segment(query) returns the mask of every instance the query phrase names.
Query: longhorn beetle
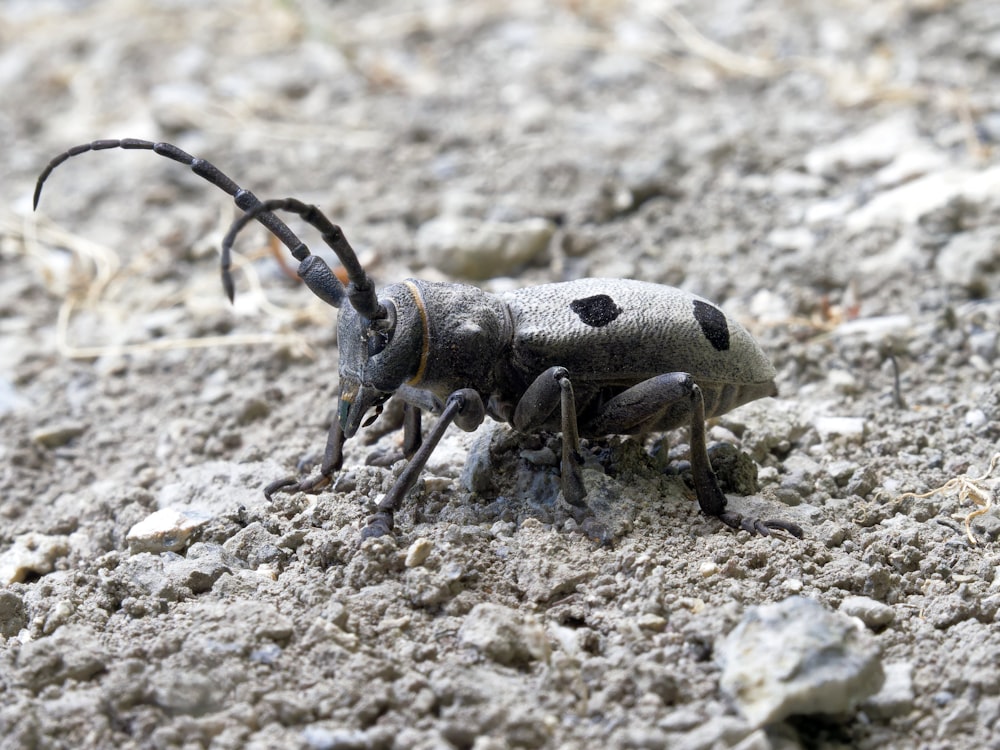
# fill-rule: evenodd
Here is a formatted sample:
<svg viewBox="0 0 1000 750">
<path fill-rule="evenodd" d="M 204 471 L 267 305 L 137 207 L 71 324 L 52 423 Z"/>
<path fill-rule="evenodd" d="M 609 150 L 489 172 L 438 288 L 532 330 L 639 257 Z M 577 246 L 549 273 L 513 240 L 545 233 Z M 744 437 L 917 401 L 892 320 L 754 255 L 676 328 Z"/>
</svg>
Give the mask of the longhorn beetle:
<svg viewBox="0 0 1000 750">
<path fill-rule="evenodd" d="M 451 423 L 468 432 L 477 429 L 486 416 L 510 424 L 519 433 L 562 432 L 561 489 L 567 502 L 584 507 L 587 492 L 581 472 L 580 438 L 617 434 L 638 435 L 689 425 L 692 480 L 701 510 L 733 528 L 765 535 L 779 529 L 801 538 L 802 530 L 790 521 L 749 519 L 726 509 L 727 501 L 709 464 L 704 421 L 757 398 L 776 395 L 774 367 L 748 332 L 709 301 L 675 288 L 634 280 L 589 278 L 492 294 L 468 285 L 408 279 L 378 292 L 341 230 L 317 208 L 292 198 L 261 201 L 211 164 L 167 143 L 127 139 L 96 141 L 72 148 L 51 160 L 38 178 L 33 200 L 36 209 L 43 185 L 54 169 L 68 159 L 86 152 L 118 148 L 148 150 L 188 166 L 198 175 L 230 195 L 243 213 L 233 224 L 223 242 L 221 261 L 223 286 L 231 301 L 235 293 L 230 271 L 230 249 L 238 232 L 253 219 L 267 227 L 300 263 L 297 273 L 316 296 L 338 309 L 339 409 L 331 427 L 319 475 L 301 480 L 291 477 L 271 483 L 264 490 L 269 499 L 277 491 L 319 492 L 341 467 L 343 442 L 380 415 L 384 403 L 394 394 L 404 402 L 403 453 L 409 462 L 367 522 L 362 538 L 390 534 L 394 515 Z M 349 281 L 345 289 L 322 258 L 315 256 L 276 214 L 277 210 L 293 213 L 318 230 L 345 268 Z M 439 416 L 423 441 L 420 420 L 422 410 Z"/>
</svg>

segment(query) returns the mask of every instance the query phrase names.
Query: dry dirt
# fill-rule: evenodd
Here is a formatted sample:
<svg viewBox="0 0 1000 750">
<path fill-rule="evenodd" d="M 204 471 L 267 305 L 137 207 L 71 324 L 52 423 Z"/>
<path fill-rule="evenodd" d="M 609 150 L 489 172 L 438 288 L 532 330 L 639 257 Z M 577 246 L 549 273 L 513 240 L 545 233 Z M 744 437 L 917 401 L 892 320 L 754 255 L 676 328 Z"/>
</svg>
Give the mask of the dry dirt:
<svg viewBox="0 0 1000 750">
<path fill-rule="evenodd" d="M 423 2 L 7 0 L 0 6 L 0 256 L 0 574 L 0 748 L 629 748 L 1000 748 L 993 726 L 1000 720 L 1000 522 L 990 505 L 998 482 L 986 474 L 1000 438 L 1000 17 L 992 0 L 683 2 L 614 0 Z M 555 493 L 555 468 L 544 458 L 557 439 L 516 440 L 503 428 L 447 438 L 389 538 L 359 543 L 359 527 L 400 468 L 365 464 L 397 447 L 400 433 L 376 427 L 352 442 L 334 490 L 263 499 L 266 482 L 316 465 L 337 393 L 335 314 L 281 271 L 261 229 L 242 236 L 235 307 L 219 288 L 216 249 L 235 211 L 226 197 L 181 166 L 146 152 L 83 154 L 52 174 L 38 213 L 30 211 L 34 179 L 50 158 L 76 143 L 123 136 L 168 141 L 210 160 L 262 197 L 292 195 L 320 205 L 342 225 L 377 280 L 443 279 L 455 258 L 435 258 L 418 240 L 441 221 L 552 221 L 552 240 L 525 263 L 490 269 L 479 285 L 494 290 L 587 276 L 630 277 L 679 286 L 717 301 L 752 331 L 775 364 L 781 393 L 720 418 L 709 434 L 757 463 L 760 490 L 730 503 L 802 523 L 805 540 L 749 537 L 701 515 L 683 479 L 684 431 L 640 447 L 615 439 L 587 446 L 595 507 L 616 533 L 605 547 L 586 537 Z M 861 618 L 896 691 L 832 716 L 798 716 L 756 729 L 721 688 L 717 647 L 750 607 L 799 594 Z M 172 551 L 143 551 L 127 534 L 158 509 L 181 511 L 197 528 Z M 479 493 L 462 488 L 467 453 L 486 464 Z"/>
</svg>

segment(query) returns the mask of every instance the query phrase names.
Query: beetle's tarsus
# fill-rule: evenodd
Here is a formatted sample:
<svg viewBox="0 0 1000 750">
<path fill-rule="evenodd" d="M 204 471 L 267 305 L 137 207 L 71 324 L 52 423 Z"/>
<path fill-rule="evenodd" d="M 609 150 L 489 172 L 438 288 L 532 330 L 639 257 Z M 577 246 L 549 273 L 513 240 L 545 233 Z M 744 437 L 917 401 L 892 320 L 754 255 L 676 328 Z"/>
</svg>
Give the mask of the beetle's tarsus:
<svg viewBox="0 0 1000 750">
<path fill-rule="evenodd" d="M 770 536 L 773 530 L 783 530 L 797 538 L 802 538 L 803 534 L 802 529 L 794 523 L 777 520 L 769 521 L 745 517 L 738 513 L 726 510 L 727 500 L 721 489 L 708 457 L 705 427 L 705 414 L 704 399 L 701 389 L 692 383 L 691 388 L 692 407 L 691 442 L 691 462 L 694 485 L 700 508 L 707 515 L 716 517 L 728 526 L 736 530 L 745 530 L 751 534 L 765 537 Z"/>
<path fill-rule="evenodd" d="M 773 531 L 783 531 L 796 538 L 803 539 L 804 531 L 795 523 L 779 520 L 764 520 L 746 517 L 738 513 L 730 511 L 726 511 L 716 516 L 724 524 L 737 531 L 742 530 L 746 531 L 752 535 L 758 535 L 764 537 L 771 536 Z"/>
<path fill-rule="evenodd" d="M 294 476 L 290 476 L 272 482 L 264 487 L 263 492 L 268 502 L 273 502 L 273 494 L 279 491 L 285 491 L 292 492 L 297 491 L 297 486 L 299 482 L 298 478 Z M 294 485 L 296 489 L 289 489 L 293 487 Z"/>
<path fill-rule="evenodd" d="M 393 511 L 378 511 L 368 519 L 366 526 L 361 530 L 361 540 L 363 540 L 390 535 L 394 526 Z"/>
<path fill-rule="evenodd" d="M 370 519 L 366 537 L 382 535 L 391 531 L 393 514 L 416 483 L 431 454 L 451 424 L 456 421 L 463 429 L 474 430 L 482 421 L 486 412 L 479 396 L 473 389 L 459 389 L 450 395 L 439 418 L 395 482 L 378 505 L 376 514 Z"/>
<path fill-rule="evenodd" d="M 222 282 L 225 293 L 231 304 L 234 303 L 235 297 L 235 285 L 230 271 L 228 267 L 223 267 L 221 273 Z"/>
<path fill-rule="evenodd" d="M 768 520 L 762 522 L 766 527 L 772 530 L 780 530 L 785 532 L 798 539 L 804 538 L 804 530 L 798 525 L 791 522 L 779 520 Z"/>
<path fill-rule="evenodd" d="M 272 501 L 273 494 L 280 491 L 289 493 L 302 492 L 314 494 L 331 484 L 332 476 L 320 474 L 315 476 L 300 480 L 293 476 L 284 478 L 271 483 L 264 488 L 264 494 L 268 501 Z"/>
<path fill-rule="evenodd" d="M 365 460 L 365 465 L 386 468 L 390 467 L 397 462 L 405 457 L 401 450 L 394 448 L 388 449 L 378 449 L 368 454 Z"/>
</svg>

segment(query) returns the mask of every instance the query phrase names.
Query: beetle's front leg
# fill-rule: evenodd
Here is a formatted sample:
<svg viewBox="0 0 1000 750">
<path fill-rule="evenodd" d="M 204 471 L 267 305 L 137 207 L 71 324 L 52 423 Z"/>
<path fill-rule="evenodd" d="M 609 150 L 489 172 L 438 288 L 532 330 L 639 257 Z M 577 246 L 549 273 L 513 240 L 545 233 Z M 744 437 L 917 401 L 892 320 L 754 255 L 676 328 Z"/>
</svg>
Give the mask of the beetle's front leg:
<svg viewBox="0 0 1000 750">
<path fill-rule="evenodd" d="M 334 416 L 328 435 L 320 472 L 318 475 L 301 480 L 294 476 L 284 478 L 268 484 L 264 489 L 264 494 L 268 501 L 272 501 L 272 495 L 277 491 L 315 493 L 329 485 L 332 479 L 333 474 L 341 468 L 343 461 L 343 446 L 345 439 L 339 419 Z"/>
<path fill-rule="evenodd" d="M 345 440 L 340 422 L 335 417 L 329 431 L 320 472 L 318 475 L 301 480 L 294 475 L 274 481 L 264 488 L 264 493 L 269 502 L 275 492 L 297 492 L 316 493 L 330 485 L 333 474 L 342 468 L 343 460 L 343 445 Z M 409 460 L 421 446 L 421 412 L 419 407 L 408 403 L 404 403 L 402 456 Z"/>
<path fill-rule="evenodd" d="M 538 376 L 527 389 L 517 404 L 513 417 L 513 427 L 520 432 L 534 433 L 543 427 L 557 408 L 561 411 L 560 429 L 562 433 L 561 484 L 565 500 L 574 506 L 585 506 L 586 488 L 583 481 L 581 467 L 583 461 L 579 451 L 579 437 L 574 392 L 565 367 L 554 366 L 548 369 Z"/>
<path fill-rule="evenodd" d="M 461 389 L 451 394 L 446 401 L 441 415 L 393 485 L 376 507 L 376 512 L 368 521 L 366 526 L 362 531 L 362 539 L 387 535 L 392 530 L 394 523 L 394 513 L 410 490 L 414 487 L 421 472 L 452 421 L 464 431 L 474 431 L 485 419 L 485 408 L 481 398 L 477 392 L 471 389 Z"/>
</svg>

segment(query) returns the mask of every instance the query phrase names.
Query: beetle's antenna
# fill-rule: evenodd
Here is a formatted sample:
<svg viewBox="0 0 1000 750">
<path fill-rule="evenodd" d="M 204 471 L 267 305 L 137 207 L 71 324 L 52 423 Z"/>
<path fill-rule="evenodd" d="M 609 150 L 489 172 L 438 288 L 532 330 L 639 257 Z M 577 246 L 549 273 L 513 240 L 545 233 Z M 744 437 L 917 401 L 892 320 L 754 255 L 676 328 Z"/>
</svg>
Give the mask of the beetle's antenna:
<svg viewBox="0 0 1000 750">
<path fill-rule="evenodd" d="M 253 193 L 244 189 L 211 163 L 187 153 L 172 144 L 135 139 L 101 140 L 76 146 L 53 158 L 41 173 L 37 181 L 33 198 L 33 208 L 37 209 L 44 183 L 55 169 L 69 158 L 88 152 L 119 148 L 127 150 L 150 150 L 157 154 L 181 163 L 191 168 L 193 172 L 230 195 L 238 207 L 245 211 L 252 211 L 262 204 Z M 327 268 L 328 279 L 322 279 L 322 270 L 318 268 L 308 248 L 283 221 L 269 211 L 254 211 L 253 217 L 271 231 L 291 252 L 300 263 L 299 273 L 315 293 L 329 303 L 338 306 L 344 295 L 343 287 Z M 225 253 L 222 264 L 222 282 L 227 295 L 232 302 L 235 295 L 235 289 L 229 268 L 229 255 Z M 312 273 L 315 280 L 313 284 L 303 273 Z M 322 295 L 316 288 L 322 289 Z"/>
<path fill-rule="evenodd" d="M 223 263 L 227 262 L 236 236 L 248 223 L 270 212 L 283 210 L 294 213 L 320 232 L 324 241 L 335 253 L 347 272 L 349 282 L 347 293 L 350 303 L 361 316 L 372 321 L 387 318 L 386 308 L 378 302 L 374 284 L 359 261 L 356 253 L 338 225 L 333 224 L 318 207 L 304 203 L 294 197 L 260 202 L 235 220 L 224 238 L 222 247 Z M 310 256 L 300 264 L 298 273 L 317 295 L 324 299 L 324 294 L 313 286 L 325 274 L 336 280 L 326 263 L 316 256 Z M 315 281 L 307 274 L 315 274 Z"/>
</svg>

